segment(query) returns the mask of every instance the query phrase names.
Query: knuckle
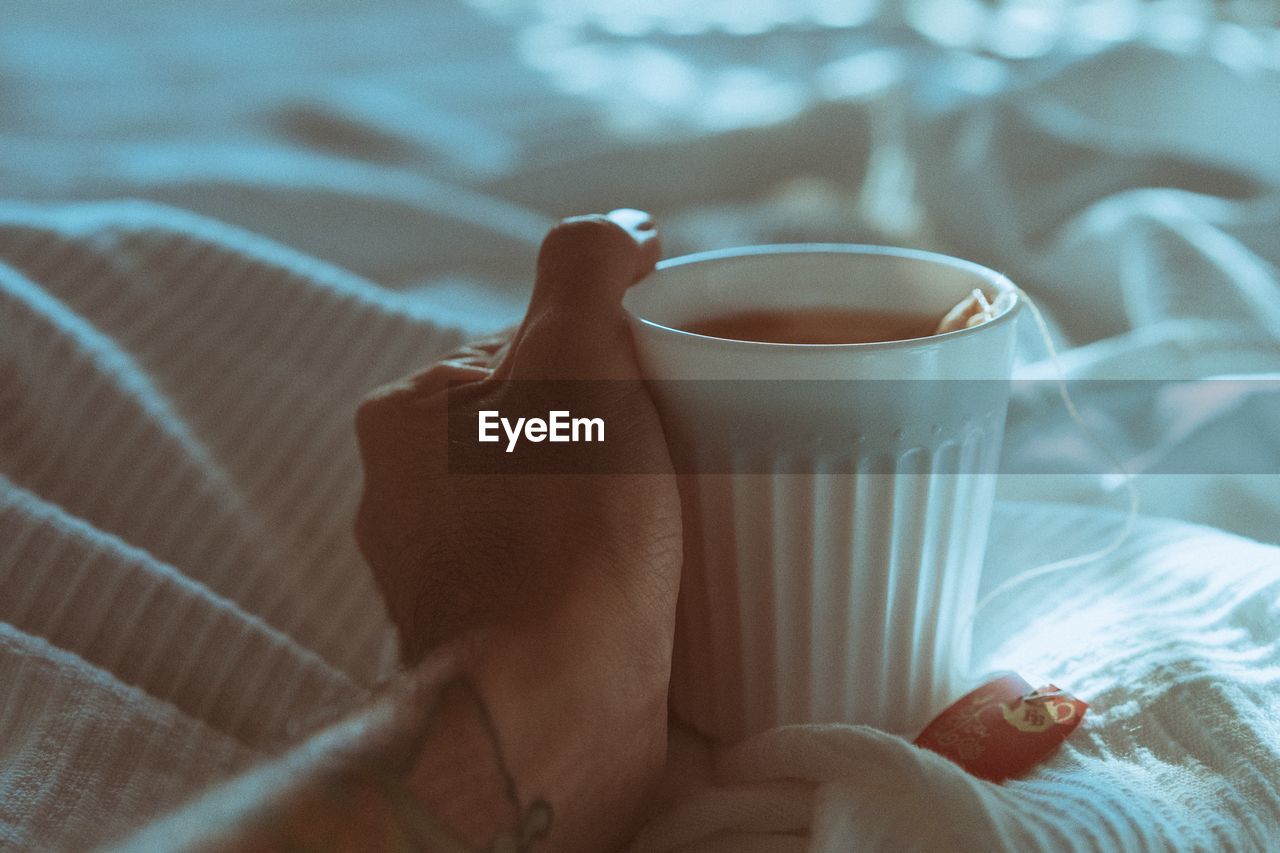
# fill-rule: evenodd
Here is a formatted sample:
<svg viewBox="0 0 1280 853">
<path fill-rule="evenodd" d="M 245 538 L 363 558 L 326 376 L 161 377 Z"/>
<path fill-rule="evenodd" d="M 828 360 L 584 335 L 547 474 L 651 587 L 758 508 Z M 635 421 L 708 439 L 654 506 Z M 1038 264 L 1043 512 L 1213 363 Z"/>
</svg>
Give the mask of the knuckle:
<svg viewBox="0 0 1280 853">
<path fill-rule="evenodd" d="M 362 446 L 366 446 L 382 433 L 391 421 L 393 411 L 397 406 L 397 395 L 403 393 L 391 386 L 384 386 L 367 395 L 356 408 L 354 420 L 357 439 Z"/>
<path fill-rule="evenodd" d="M 366 464 L 366 472 L 371 462 L 394 454 L 394 449 L 405 434 L 420 422 L 422 415 L 417 409 L 415 401 L 418 396 L 413 387 L 405 383 L 396 383 L 376 389 L 357 406 L 354 417 L 354 427 L 358 447 Z"/>
<path fill-rule="evenodd" d="M 368 394 L 356 407 L 354 421 L 357 440 L 363 445 L 381 438 L 389 431 L 402 427 L 422 409 L 421 401 L 430 397 L 436 392 L 447 387 L 450 371 L 458 368 L 458 362 L 440 361 L 414 375 L 380 386 Z"/>
</svg>

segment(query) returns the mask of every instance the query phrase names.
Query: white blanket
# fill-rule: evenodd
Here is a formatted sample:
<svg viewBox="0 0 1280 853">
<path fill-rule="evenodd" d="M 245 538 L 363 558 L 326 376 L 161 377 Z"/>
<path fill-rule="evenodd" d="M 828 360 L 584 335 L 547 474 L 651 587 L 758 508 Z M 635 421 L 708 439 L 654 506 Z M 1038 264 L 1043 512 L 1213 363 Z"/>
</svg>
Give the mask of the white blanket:
<svg viewBox="0 0 1280 853">
<path fill-rule="evenodd" d="M 981 670 L 985 666 L 1046 674 L 1092 702 L 1084 722 L 1057 755 L 1027 778 L 1000 786 L 976 780 L 944 759 L 871 729 L 849 726 L 798 726 L 775 730 L 710 754 L 693 739 L 676 742 L 681 780 L 668 811 L 645 828 L 634 849 L 799 850 L 1264 850 L 1280 839 L 1280 666 L 1280 550 L 1185 523 L 1147 520 L 1118 554 L 1070 576 L 1027 585 L 984 614 L 978 634 Z M 1104 513 L 1051 505 L 1004 505 L 997 511 L 990 569 L 994 576 L 1072 553 L 1112 532 L 1121 519 Z"/>
<path fill-rule="evenodd" d="M 533 39 L 458 8 L 411 3 L 298 18 L 245 8 L 233 15 L 179 2 L 49 30 L 41 3 L 13 2 L 0 33 L 0 91 L 25 93 L 0 115 L 0 195 L 27 200 L 0 205 L 0 848 L 77 849 L 118 836 L 355 704 L 386 663 L 388 626 L 348 534 L 359 479 L 349 418 L 363 391 L 428 361 L 467 334 L 507 324 L 518 315 L 539 234 L 554 214 L 632 204 L 652 207 L 668 227 L 672 251 L 779 239 L 924 240 L 1005 269 L 1052 310 L 1073 375 L 1165 378 L 1280 371 L 1280 215 L 1274 166 L 1276 72 L 1132 47 L 1022 77 L 919 52 L 907 148 L 868 149 L 870 110 L 839 95 L 800 99 L 795 120 L 750 130 L 697 123 L 698 99 L 609 134 L 621 114 L 607 89 L 584 100 L 545 88 L 521 65 Z M 682 732 L 675 741 L 669 798 L 634 843 L 637 850 L 1060 849 L 1267 849 L 1280 839 L 1279 549 L 1188 520 L 1275 542 L 1280 495 L 1274 464 L 1251 475 L 1151 475 L 1140 482 L 1147 509 L 1183 521 L 1144 519 L 1123 549 L 1103 562 L 1028 586 L 995 603 L 977 628 L 980 661 L 1046 674 L 1092 703 L 1092 712 L 1061 753 L 1025 780 L 992 787 L 899 740 L 850 726 L 776 731 L 715 754 Z M 1050 557 L 1090 550 L 1119 524 L 1108 511 L 1025 503 L 1051 496 L 1084 504 L 1110 498 L 1098 477 L 1008 477 L 996 518 L 986 584 Z M 1188 434 L 1113 436 L 1175 456 L 1263 446 L 1276 434 L 1262 407 L 1244 404 L 1215 411 Z M 1023 399 L 1011 410 L 1011 456 L 1041 453 L 1033 437 L 1062 424 L 1053 398 Z M 851 215 L 842 176 L 871 172 L 862 210 L 875 221 Z M 914 173 L 921 208 L 887 213 Z M 701 82 L 717 81 L 713 38 L 708 36 Z M 1174 77 L 1185 98 L 1153 99 Z M 61 203 L 129 195 L 149 202 Z M 164 49 L 143 24 L 168 29 Z M 1029 334 L 1026 360 L 1042 356 Z"/>
</svg>

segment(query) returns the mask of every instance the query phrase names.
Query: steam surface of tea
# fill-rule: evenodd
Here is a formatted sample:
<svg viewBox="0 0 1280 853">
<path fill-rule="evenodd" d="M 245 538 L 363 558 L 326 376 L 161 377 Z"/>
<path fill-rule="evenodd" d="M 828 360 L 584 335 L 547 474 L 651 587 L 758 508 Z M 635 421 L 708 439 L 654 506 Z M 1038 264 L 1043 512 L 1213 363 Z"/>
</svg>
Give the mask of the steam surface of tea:
<svg viewBox="0 0 1280 853">
<path fill-rule="evenodd" d="M 926 337 L 933 334 L 939 322 L 936 316 L 922 314 L 853 310 L 833 308 L 809 308 L 803 309 L 744 311 L 707 318 L 685 325 L 687 331 L 711 337 L 765 343 L 814 344 L 843 344 L 894 341 Z"/>
<path fill-rule="evenodd" d="M 721 315 L 692 322 L 685 327 L 688 332 L 716 338 L 764 343 L 824 345 L 886 342 L 916 339 L 972 327 L 994 318 L 994 310 L 983 291 L 975 289 L 939 319 L 933 315 L 906 312 L 858 310 L 839 308 L 815 308 L 745 311 Z"/>
</svg>

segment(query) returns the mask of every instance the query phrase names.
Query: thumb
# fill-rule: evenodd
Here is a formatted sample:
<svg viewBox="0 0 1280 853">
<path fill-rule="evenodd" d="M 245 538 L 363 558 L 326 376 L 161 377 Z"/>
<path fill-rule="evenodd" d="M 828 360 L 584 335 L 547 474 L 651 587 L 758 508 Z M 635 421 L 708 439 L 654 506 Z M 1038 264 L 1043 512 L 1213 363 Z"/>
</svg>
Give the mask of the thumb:
<svg viewBox="0 0 1280 853">
<path fill-rule="evenodd" d="M 558 223 L 543 241 L 538 257 L 536 281 L 527 314 L 494 376 L 502 379 L 626 379 L 639 378 L 622 299 L 628 287 L 649 273 L 658 259 L 660 249 L 655 223 L 646 212 L 622 208 L 608 214 L 571 217 Z"/>
</svg>

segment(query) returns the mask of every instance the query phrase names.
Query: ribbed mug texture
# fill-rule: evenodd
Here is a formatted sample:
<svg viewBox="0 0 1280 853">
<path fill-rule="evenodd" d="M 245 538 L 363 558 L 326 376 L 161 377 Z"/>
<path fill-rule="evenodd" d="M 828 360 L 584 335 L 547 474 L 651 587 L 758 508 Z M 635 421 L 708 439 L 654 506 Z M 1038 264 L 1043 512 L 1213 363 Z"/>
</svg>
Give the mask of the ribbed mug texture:
<svg viewBox="0 0 1280 853">
<path fill-rule="evenodd" d="M 969 645 L 967 618 L 975 603 L 995 487 L 991 459 L 999 451 L 1003 417 L 972 424 L 963 435 L 889 452 L 866 451 L 841 458 L 787 459 L 786 473 L 761 473 L 767 462 L 737 460 L 720 468 L 751 473 L 708 474 L 684 479 L 686 553 L 679 607 L 671 695 L 676 714 L 706 734 L 729 740 L 787 723 L 856 722 L 891 731 L 914 732 L 954 695 L 967 662 Z"/>
</svg>

